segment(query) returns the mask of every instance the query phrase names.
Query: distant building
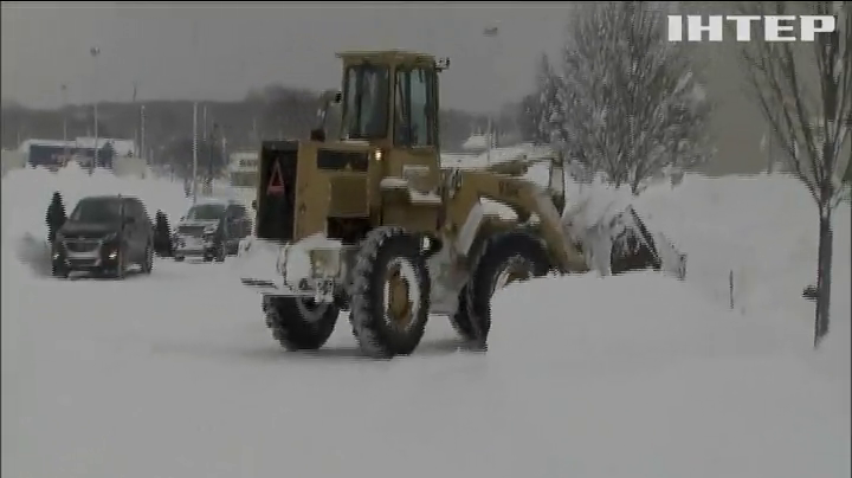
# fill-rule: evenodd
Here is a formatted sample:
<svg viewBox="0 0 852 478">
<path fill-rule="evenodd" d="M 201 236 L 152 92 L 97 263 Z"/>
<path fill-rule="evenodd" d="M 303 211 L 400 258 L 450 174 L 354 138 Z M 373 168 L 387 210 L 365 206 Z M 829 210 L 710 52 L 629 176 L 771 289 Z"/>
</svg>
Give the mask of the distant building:
<svg viewBox="0 0 852 478">
<path fill-rule="evenodd" d="M 32 167 L 42 166 L 52 168 L 64 167 L 69 161 L 76 160 L 85 166 L 90 165 L 95 156 L 95 139 L 90 137 L 80 137 L 68 141 L 41 139 L 30 139 L 23 141 L 17 150 L 27 155 L 27 163 Z M 98 150 L 98 167 L 112 168 L 114 157 L 132 157 L 136 148 L 134 140 L 110 138 L 98 138 L 97 142 Z"/>
<path fill-rule="evenodd" d="M 461 149 L 465 152 L 470 153 L 479 153 L 485 151 L 488 147 L 489 139 L 489 135 L 474 133 L 461 145 Z"/>
</svg>

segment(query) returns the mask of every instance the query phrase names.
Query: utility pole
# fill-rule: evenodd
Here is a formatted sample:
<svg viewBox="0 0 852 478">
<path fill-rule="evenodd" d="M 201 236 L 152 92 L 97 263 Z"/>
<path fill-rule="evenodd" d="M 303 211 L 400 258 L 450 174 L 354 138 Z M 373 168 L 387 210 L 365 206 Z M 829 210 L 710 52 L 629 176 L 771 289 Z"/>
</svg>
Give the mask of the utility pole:
<svg viewBox="0 0 852 478">
<path fill-rule="evenodd" d="M 97 58 L 100 53 L 100 47 L 90 47 L 90 53 L 93 59 L 93 64 L 92 66 L 94 74 L 94 79 L 92 83 L 95 96 L 93 99 L 94 107 L 94 153 L 90 169 L 90 175 L 93 174 L 99 159 L 99 129 L 98 122 L 99 124 L 98 113 L 98 93 L 96 85 L 98 73 L 97 66 Z"/>
<path fill-rule="evenodd" d="M 209 187 L 209 191 L 212 195 L 213 182 L 214 176 L 214 149 L 216 146 L 216 136 L 218 125 L 213 121 L 212 128 L 208 140 L 208 168 L 207 175 Z"/>
<path fill-rule="evenodd" d="M 67 143 L 67 84 L 62 82 L 61 87 L 62 102 L 63 130 L 63 141 Z"/>
<path fill-rule="evenodd" d="M 139 139 L 140 139 L 140 125 L 137 121 L 137 126 L 134 130 L 134 149 L 133 154 L 137 157 L 141 157 L 142 148 L 141 150 Z M 135 80 L 133 83 L 132 98 L 131 102 L 135 108 L 137 101 L 138 84 Z"/>
<path fill-rule="evenodd" d="M 63 147 L 64 161 L 68 162 L 68 149 L 67 126 L 67 84 L 62 82 L 60 89 L 61 89 L 62 103 L 62 118 L 63 140 Z"/>
<path fill-rule="evenodd" d="M 494 113 L 489 111 L 487 125 L 487 149 L 486 156 L 487 164 L 491 165 L 492 159 L 492 149 L 494 145 Z M 499 42 L 499 34 L 500 30 L 498 25 L 493 25 L 483 29 L 483 35 L 495 42 Z M 492 83 L 495 81 L 494 74 L 494 65 L 498 60 L 496 53 L 491 57 L 492 69 L 492 78 L 490 79 Z M 499 109 L 499 99 L 496 103 Z"/>
<path fill-rule="evenodd" d="M 145 156 L 145 106 L 144 104 L 140 106 L 140 138 L 139 149 L 140 155 L 145 159 L 147 164 L 151 164 L 149 158 Z"/>
<path fill-rule="evenodd" d="M 208 122 L 208 110 L 206 104 L 202 106 L 201 137 L 202 144 L 206 149 L 208 156 L 210 151 L 209 133 Z M 205 177 L 204 184 L 204 188 L 205 194 L 209 194 L 207 186 L 207 181 Z"/>
<path fill-rule="evenodd" d="M 198 158 L 198 102 L 193 102 L 193 140 L 192 142 L 193 148 L 192 155 L 193 153 L 192 172 L 192 204 L 195 205 L 197 201 L 197 180 Z"/>
</svg>

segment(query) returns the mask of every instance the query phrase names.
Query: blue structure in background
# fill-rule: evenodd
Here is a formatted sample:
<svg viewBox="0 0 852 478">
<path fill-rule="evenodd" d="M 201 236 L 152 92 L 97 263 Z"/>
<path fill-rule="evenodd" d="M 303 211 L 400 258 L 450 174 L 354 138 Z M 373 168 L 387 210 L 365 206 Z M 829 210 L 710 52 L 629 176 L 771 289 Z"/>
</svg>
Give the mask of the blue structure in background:
<svg viewBox="0 0 852 478">
<path fill-rule="evenodd" d="M 94 148 L 55 144 L 30 144 L 28 154 L 28 164 L 32 167 L 37 167 L 60 168 L 65 166 L 74 156 L 86 158 L 87 165 L 90 165 L 95 156 Z M 97 167 L 112 169 L 115 156 L 115 151 L 112 146 L 108 141 L 100 149 L 98 153 L 98 162 Z"/>
</svg>

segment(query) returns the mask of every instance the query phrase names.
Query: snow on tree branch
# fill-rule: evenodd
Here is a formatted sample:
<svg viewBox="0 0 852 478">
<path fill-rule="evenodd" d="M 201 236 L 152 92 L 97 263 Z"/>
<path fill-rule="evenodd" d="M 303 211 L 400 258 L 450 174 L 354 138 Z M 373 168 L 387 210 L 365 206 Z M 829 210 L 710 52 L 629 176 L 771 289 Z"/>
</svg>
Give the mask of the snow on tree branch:
<svg viewBox="0 0 852 478">
<path fill-rule="evenodd" d="M 568 36 L 562 55 L 562 75 L 552 74 L 552 79 L 540 83 L 543 103 L 548 103 L 550 116 L 542 127 L 550 130 L 552 140 L 564 150 L 567 156 L 587 170 L 603 174 L 605 179 L 616 186 L 627 185 L 635 195 L 642 190 L 649 180 L 671 170 L 693 166 L 707 160 L 711 152 L 708 135 L 710 106 L 692 70 L 688 43 L 668 43 L 666 36 L 666 10 L 657 2 L 630 1 L 626 2 L 590 2 L 577 7 L 569 25 Z M 555 95 L 541 85 L 559 89 Z"/>
</svg>

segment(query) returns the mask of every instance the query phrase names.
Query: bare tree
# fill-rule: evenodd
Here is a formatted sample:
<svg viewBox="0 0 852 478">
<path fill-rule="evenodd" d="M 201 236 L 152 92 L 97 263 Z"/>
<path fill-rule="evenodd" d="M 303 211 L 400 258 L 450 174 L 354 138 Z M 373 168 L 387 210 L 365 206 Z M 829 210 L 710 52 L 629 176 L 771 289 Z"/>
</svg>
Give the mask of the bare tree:
<svg viewBox="0 0 852 478">
<path fill-rule="evenodd" d="M 665 2 L 628 1 L 624 2 L 589 2 L 578 6 L 569 24 L 568 37 L 563 53 L 563 86 L 560 97 L 564 119 L 558 128 L 566 155 L 590 170 L 602 173 L 616 188 L 627 184 L 635 195 L 642 191 L 648 180 L 669 170 L 694 166 L 708 159 L 711 153 L 707 134 L 710 108 L 690 63 L 690 45 L 667 42 Z"/>
<path fill-rule="evenodd" d="M 783 42 L 768 42 L 760 35 L 752 35 L 752 41 L 740 43 L 740 50 L 750 84 L 764 116 L 770 124 L 774 136 L 784 150 L 785 160 L 793 174 L 804 184 L 817 206 L 819 214 L 819 236 L 817 278 L 817 301 L 815 317 L 815 348 L 828 331 L 831 290 L 832 234 L 832 213 L 841 200 L 841 154 L 848 145 L 850 127 L 846 123 L 852 109 L 852 16 L 849 1 L 780 2 L 744 2 L 739 5 L 740 12 L 746 14 L 788 14 L 793 9 L 804 9 L 795 13 L 838 16 L 837 29 L 832 33 L 819 34 L 811 44 Z"/>
<path fill-rule="evenodd" d="M 560 125 L 564 122 L 564 113 L 560 99 L 564 86 L 561 78 L 554 69 L 547 55 L 542 53 L 537 66 L 536 79 L 536 90 L 537 100 L 535 109 L 536 117 L 535 117 L 537 136 L 543 143 L 563 140 Z"/>
</svg>

